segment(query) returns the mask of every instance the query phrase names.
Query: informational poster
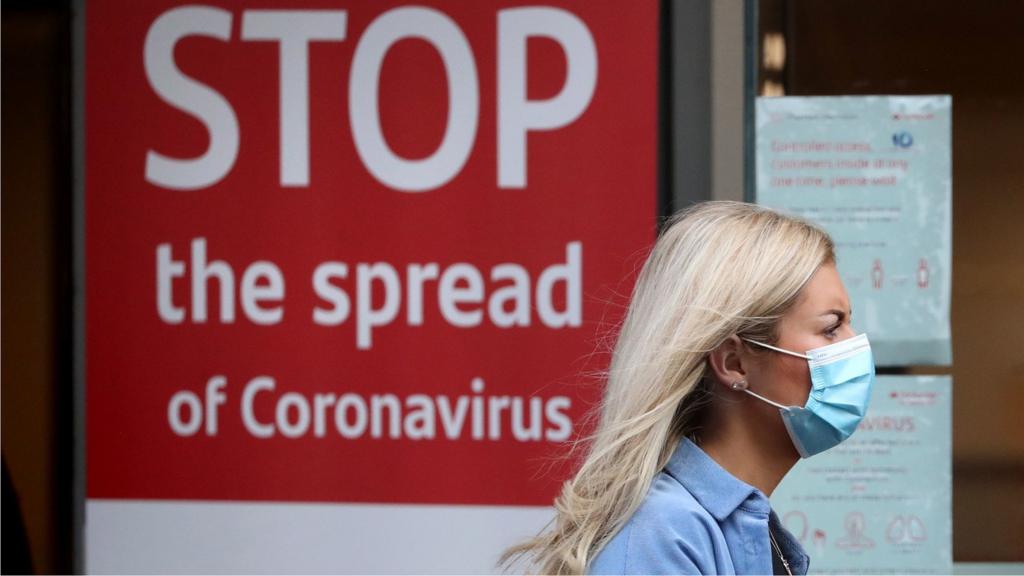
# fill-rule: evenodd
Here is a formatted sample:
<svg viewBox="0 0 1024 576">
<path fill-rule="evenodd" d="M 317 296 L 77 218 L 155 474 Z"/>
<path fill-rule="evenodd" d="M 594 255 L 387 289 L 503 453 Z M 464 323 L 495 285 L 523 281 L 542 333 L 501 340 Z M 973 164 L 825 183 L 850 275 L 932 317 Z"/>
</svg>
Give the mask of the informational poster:
<svg viewBox="0 0 1024 576">
<path fill-rule="evenodd" d="M 592 3 L 306 1 L 300 3 L 87 1 L 77 64 L 84 68 L 82 138 L 85 267 L 86 569 L 91 572 L 489 572 L 503 547 L 542 528 L 570 467 L 557 464 L 581 430 L 582 416 L 601 395 L 602 383 L 586 376 L 604 367 L 599 341 L 616 322 L 656 228 L 658 2 Z"/>
<path fill-rule="evenodd" d="M 824 227 L 835 240 L 838 268 L 851 299 L 855 328 L 869 334 L 879 365 L 951 364 L 950 315 L 951 275 L 951 97 L 945 96 L 758 97 L 756 108 L 756 202 L 805 218 Z"/>
<path fill-rule="evenodd" d="M 799 462 L 783 480 L 771 497 L 772 506 L 788 530 L 800 541 L 810 557 L 810 574 L 948 574 L 952 572 L 952 479 L 951 376 L 877 376 L 868 411 L 857 430 L 847 441 L 821 454 Z"/>
</svg>

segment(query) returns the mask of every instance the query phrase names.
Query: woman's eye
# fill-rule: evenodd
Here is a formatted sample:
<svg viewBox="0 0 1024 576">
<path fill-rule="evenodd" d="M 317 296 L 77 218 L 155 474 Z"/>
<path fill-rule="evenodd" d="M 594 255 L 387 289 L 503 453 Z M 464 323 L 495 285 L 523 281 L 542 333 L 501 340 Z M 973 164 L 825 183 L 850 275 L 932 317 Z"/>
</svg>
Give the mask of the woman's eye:
<svg viewBox="0 0 1024 576">
<path fill-rule="evenodd" d="M 839 329 L 840 325 L 836 325 L 826 330 L 825 334 L 830 338 L 835 338 L 837 335 L 837 330 Z"/>
</svg>

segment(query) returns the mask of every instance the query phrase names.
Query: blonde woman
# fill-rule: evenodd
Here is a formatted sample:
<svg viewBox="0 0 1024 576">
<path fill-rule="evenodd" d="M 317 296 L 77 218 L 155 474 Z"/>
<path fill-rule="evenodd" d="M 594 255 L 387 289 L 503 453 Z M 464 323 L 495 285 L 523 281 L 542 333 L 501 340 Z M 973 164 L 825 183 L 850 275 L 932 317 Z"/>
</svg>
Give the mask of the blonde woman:
<svg viewBox="0 0 1024 576">
<path fill-rule="evenodd" d="M 555 501 L 556 517 L 545 532 L 504 552 L 501 562 L 507 566 L 525 558 L 533 570 L 549 574 L 612 573 L 805 574 L 809 557 L 771 509 L 768 498 L 794 463 L 838 444 L 855 430 L 866 409 L 875 370 L 867 338 L 852 331 L 849 299 L 835 266 L 833 243 L 826 233 L 809 223 L 754 205 L 735 202 L 706 202 L 674 215 L 660 235 L 640 274 L 614 350 L 595 432 L 588 442 L 586 459 Z"/>
</svg>

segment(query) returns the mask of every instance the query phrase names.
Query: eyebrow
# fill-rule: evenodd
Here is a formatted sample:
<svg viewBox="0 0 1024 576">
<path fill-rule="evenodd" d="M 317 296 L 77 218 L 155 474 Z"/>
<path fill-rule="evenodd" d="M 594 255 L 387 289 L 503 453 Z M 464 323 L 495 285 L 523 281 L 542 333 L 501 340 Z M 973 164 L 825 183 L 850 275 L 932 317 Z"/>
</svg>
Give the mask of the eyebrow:
<svg viewBox="0 0 1024 576">
<path fill-rule="evenodd" d="M 841 323 L 848 315 L 852 318 L 852 306 L 848 313 L 838 309 L 831 309 L 821 314 L 821 316 L 836 315 Z"/>
</svg>

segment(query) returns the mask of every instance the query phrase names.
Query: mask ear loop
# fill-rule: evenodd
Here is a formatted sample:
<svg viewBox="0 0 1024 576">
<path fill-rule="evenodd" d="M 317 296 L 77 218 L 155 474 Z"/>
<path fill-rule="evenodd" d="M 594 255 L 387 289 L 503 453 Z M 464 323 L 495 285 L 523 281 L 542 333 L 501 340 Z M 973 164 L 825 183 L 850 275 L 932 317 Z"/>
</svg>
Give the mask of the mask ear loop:
<svg viewBox="0 0 1024 576">
<path fill-rule="evenodd" d="M 788 407 L 782 405 L 772 401 L 749 390 L 747 380 L 738 380 L 731 384 L 731 389 L 738 391 L 742 391 L 752 395 L 768 403 L 781 409 L 788 410 Z"/>
<path fill-rule="evenodd" d="M 790 407 L 782 405 L 778 403 L 768 399 L 748 389 L 744 389 L 744 393 L 745 392 L 763 401 L 780 409 L 788 411 Z"/>
<path fill-rule="evenodd" d="M 756 341 L 743 337 L 741 339 L 754 344 L 771 349 L 775 351 L 783 353 L 800 358 L 806 360 L 811 360 L 811 357 L 807 355 L 794 352 L 780 348 L 764 343 Z"/>
</svg>

